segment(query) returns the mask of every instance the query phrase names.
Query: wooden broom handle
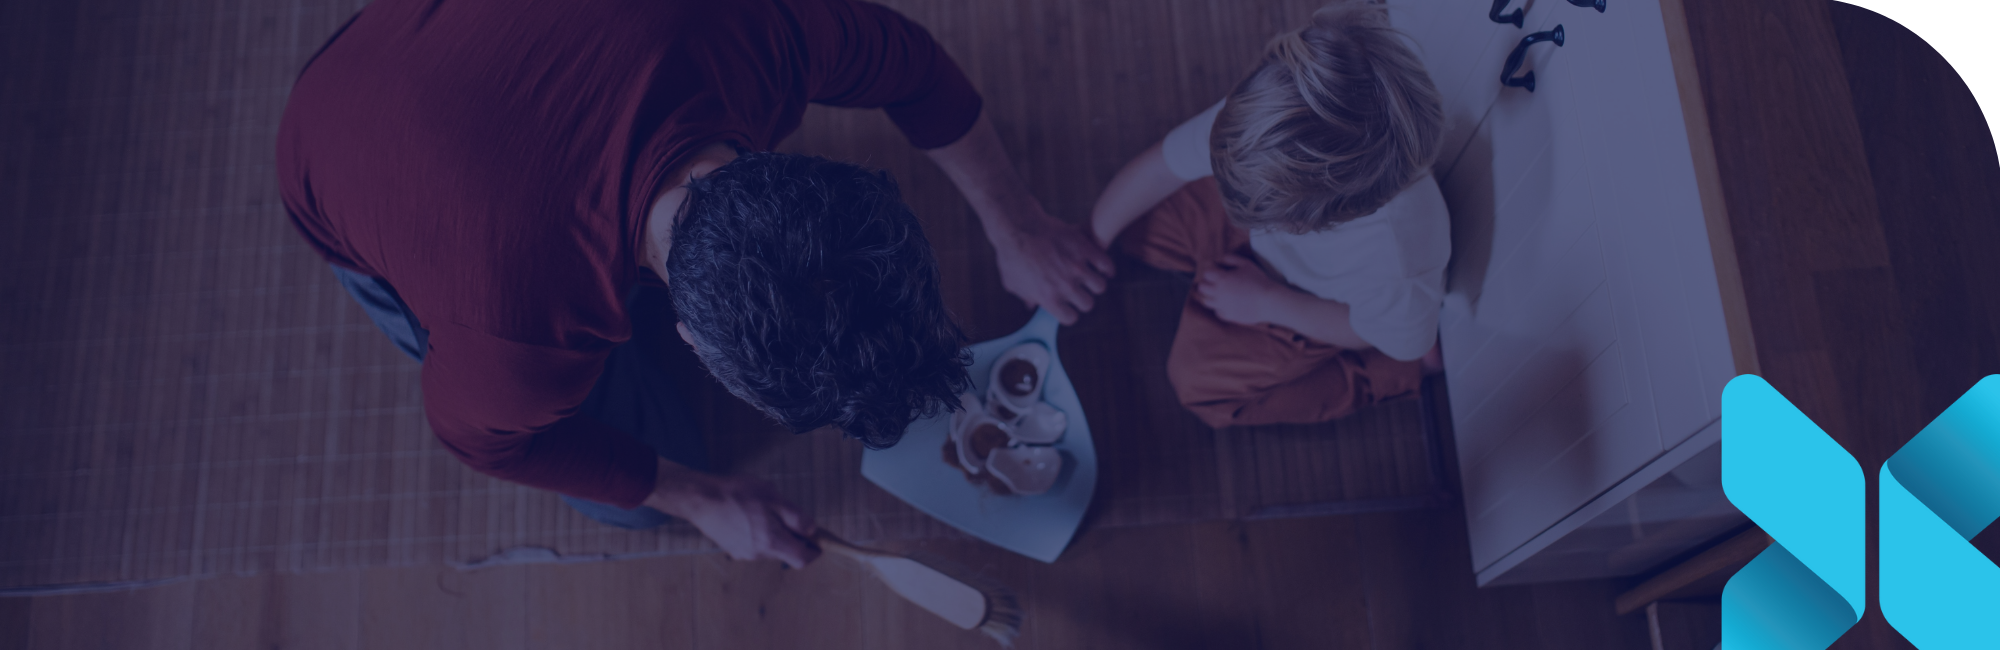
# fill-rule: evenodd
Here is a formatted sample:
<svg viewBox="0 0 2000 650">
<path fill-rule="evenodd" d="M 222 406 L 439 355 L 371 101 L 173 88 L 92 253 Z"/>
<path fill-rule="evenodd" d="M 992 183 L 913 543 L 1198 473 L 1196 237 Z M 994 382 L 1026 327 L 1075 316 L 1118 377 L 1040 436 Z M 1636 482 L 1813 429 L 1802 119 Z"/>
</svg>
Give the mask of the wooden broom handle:
<svg viewBox="0 0 2000 650">
<path fill-rule="evenodd" d="M 853 558 L 860 559 L 871 557 L 893 556 L 893 554 L 857 546 L 840 538 L 824 528 L 819 528 L 813 536 L 813 540 L 824 550 L 833 552 Z"/>
</svg>

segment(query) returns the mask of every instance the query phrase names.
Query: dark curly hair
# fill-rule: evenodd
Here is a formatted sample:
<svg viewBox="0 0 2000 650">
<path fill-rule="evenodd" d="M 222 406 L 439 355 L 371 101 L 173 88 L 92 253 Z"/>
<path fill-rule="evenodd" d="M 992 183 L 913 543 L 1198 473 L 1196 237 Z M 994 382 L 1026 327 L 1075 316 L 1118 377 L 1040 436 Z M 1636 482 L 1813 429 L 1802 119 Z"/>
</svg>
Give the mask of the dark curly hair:
<svg viewBox="0 0 2000 650">
<path fill-rule="evenodd" d="M 894 445 L 912 421 L 958 408 L 958 395 L 969 388 L 964 334 L 942 306 L 938 268 L 931 247 L 889 174 L 817 157 L 775 153 L 748 153 L 690 183 L 681 221 L 674 227 L 667 265 L 669 289 L 676 312 L 693 336 L 699 356 L 724 387 L 798 433 L 831 424 L 874 450 Z"/>
</svg>

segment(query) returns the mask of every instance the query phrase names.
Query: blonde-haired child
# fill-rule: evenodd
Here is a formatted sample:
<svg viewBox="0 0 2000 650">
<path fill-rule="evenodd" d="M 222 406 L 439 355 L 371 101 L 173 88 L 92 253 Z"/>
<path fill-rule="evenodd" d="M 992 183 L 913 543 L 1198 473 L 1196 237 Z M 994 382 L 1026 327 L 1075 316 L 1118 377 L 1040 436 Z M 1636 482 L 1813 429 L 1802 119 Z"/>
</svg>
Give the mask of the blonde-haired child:
<svg viewBox="0 0 2000 650">
<path fill-rule="evenodd" d="M 1169 376 L 1182 403 L 1210 426 L 1328 421 L 1368 405 L 1415 391 L 1424 372 L 1437 369 L 1437 322 L 1450 246 L 1446 205 L 1428 170 L 1437 152 L 1443 119 L 1437 92 L 1418 59 L 1389 25 L 1381 6 L 1354 2 L 1321 8 L 1306 27 L 1274 38 L 1256 68 L 1222 101 L 1182 124 L 1122 168 L 1100 196 L 1091 215 L 1094 234 L 1160 269 L 1194 273 L 1195 287 L 1184 309 L 1169 360 Z"/>
</svg>

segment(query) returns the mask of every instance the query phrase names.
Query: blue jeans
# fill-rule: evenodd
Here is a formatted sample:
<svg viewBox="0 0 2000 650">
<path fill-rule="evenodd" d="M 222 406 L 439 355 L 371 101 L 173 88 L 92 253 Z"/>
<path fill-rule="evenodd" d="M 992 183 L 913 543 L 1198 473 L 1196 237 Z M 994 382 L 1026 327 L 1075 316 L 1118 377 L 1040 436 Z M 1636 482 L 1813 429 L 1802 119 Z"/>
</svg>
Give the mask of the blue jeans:
<svg viewBox="0 0 2000 650">
<path fill-rule="evenodd" d="M 705 440 L 694 424 L 671 377 L 654 360 L 653 345 L 668 334 L 663 331 L 643 331 L 635 326 L 632 340 L 612 350 L 599 379 L 577 412 L 595 418 L 640 440 L 661 456 L 690 468 L 705 470 L 709 467 Z M 337 267 L 332 267 L 340 282 L 397 348 L 420 363 L 427 349 L 428 332 L 387 281 Z M 657 527 L 670 519 L 667 515 L 645 505 L 632 510 L 563 495 L 566 504 L 594 520 L 617 527 L 636 530 Z M 632 311 L 667 304 L 663 289 L 639 288 L 627 302 Z"/>
</svg>

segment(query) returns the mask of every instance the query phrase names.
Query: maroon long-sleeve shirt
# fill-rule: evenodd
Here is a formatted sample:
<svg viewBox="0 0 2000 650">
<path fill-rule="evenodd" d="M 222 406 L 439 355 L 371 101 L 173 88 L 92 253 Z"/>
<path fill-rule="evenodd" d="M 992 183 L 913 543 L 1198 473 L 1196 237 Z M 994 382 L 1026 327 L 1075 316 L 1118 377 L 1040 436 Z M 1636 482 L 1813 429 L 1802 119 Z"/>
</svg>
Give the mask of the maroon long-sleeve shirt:
<svg viewBox="0 0 2000 650">
<path fill-rule="evenodd" d="M 657 464 L 649 447 L 577 411 L 602 369 L 607 353 L 631 334 L 622 298 L 641 277 L 644 218 L 671 170 L 706 145 L 727 140 L 753 150 L 767 150 L 797 127 L 807 102 L 883 108 L 916 148 L 942 147 L 969 131 L 982 101 L 957 66 L 921 27 L 882 6 L 847 0 L 379 0 L 365 9 L 309 63 L 293 89 L 279 132 L 278 163 L 282 198 L 296 228 L 332 263 L 390 281 L 430 333 L 421 381 L 428 420 L 444 445 L 473 468 L 503 479 L 625 507 L 639 506 L 653 485 Z"/>
</svg>

